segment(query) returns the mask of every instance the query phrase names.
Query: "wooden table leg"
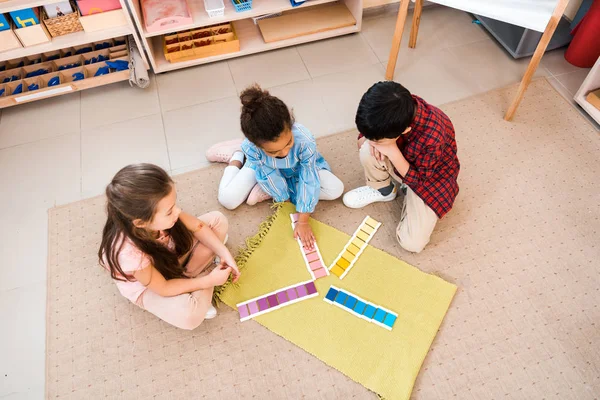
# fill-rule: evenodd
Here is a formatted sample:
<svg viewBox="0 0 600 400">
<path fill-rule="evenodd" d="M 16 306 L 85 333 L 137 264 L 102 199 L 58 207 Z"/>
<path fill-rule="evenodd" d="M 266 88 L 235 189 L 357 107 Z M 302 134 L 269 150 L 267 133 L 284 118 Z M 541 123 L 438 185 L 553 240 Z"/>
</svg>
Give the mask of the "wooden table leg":
<svg viewBox="0 0 600 400">
<path fill-rule="evenodd" d="M 564 12 L 569 0 L 560 0 L 554 11 L 535 51 L 518 89 L 516 96 L 505 114 L 504 119 L 508 121 L 512 120 L 520 103 L 524 96 L 526 90 L 531 81 L 534 74 L 540 62 L 562 16 Z"/>
<path fill-rule="evenodd" d="M 394 73 L 398 55 L 401 43 L 402 36 L 405 24 L 410 0 L 401 0 L 400 6 L 399 10 L 392 42 L 392 46 L 389 57 L 387 67 L 385 79 L 389 80 L 393 80 Z"/>
<path fill-rule="evenodd" d="M 413 15 L 412 24 L 409 42 L 409 48 L 415 48 L 416 46 L 417 39 L 423 4 L 423 0 L 416 0 Z"/>
</svg>

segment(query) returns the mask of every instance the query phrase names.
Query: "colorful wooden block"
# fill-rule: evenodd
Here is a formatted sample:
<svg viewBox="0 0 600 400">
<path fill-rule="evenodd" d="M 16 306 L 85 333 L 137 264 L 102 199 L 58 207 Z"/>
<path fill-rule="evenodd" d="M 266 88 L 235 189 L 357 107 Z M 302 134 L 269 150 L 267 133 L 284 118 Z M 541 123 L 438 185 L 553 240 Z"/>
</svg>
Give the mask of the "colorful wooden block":
<svg viewBox="0 0 600 400">
<path fill-rule="evenodd" d="M 309 263 L 314 261 L 318 261 L 319 259 L 320 258 L 318 253 L 317 252 L 313 252 L 313 253 L 308 254 L 307 253 L 306 258 Z"/>
<path fill-rule="evenodd" d="M 324 277 L 328 275 L 328 272 L 326 268 L 321 268 L 314 271 L 313 272 L 315 276 L 315 279 L 318 279 Z"/>
<path fill-rule="evenodd" d="M 354 265 L 362 253 L 381 224 L 368 216 L 361 222 L 361 223 L 341 252 L 329 267 L 330 272 L 342 279 L 344 278 Z M 343 269 L 343 273 L 339 271 Z"/>
<path fill-rule="evenodd" d="M 11 29 L 10 26 L 10 25 L 5 15 L 1 13 L 0 14 L 0 31 L 3 31 Z"/>
<path fill-rule="evenodd" d="M 278 305 L 279 305 L 279 303 L 275 294 L 268 296 L 267 299 L 268 302 L 270 307 L 274 307 Z"/>
<path fill-rule="evenodd" d="M 339 304 L 344 305 L 348 297 L 349 296 L 345 293 L 341 291 L 338 291 L 338 293 L 335 299 L 335 302 Z"/>
<path fill-rule="evenodd" d="M 253 299 L 248 300 L 238 304 L 237 306 L 241 322 L 274 310 L 317 296 L 318 294 L 316 287 L 312 280 L 298 283 L 263 295 Z"/>
<path fill-rule="evenodd" d="M 357 303 L 357 299 L 353 296 L 349 295 L 347 299 L 345 304 L 349 309 L 354 310 L 354 308 Z"/>
<path fill-rule="evenodd" d="M 397 318 L 397 316 L 391 313 L 388 313 L 385 318 L 383 322 L 385 325 L 391 328 L 394 324 Z"/>
<path fill-rule="evenodd" d="M 357 238 L 353 240 L 352 241 L 352 245 L 353 243 L 356 247 L 361 248 L 363 247 L 365 242 L 364 241 Z"/>
<path fill-rule="evenodd" d="M 337 265 L 334 265 L 330 270 L 330 272 L 339 277 L 343 275 L 345 271 L 345 270 Z"/>
<path fill-rule="evenodd" d="M 360 300 L 359 299 L 354 307 L 354 311 L 359 314 L 362 315 L 363 315 L 364 312 L 366 307 L 366 303 Z"/>
<path fill-rule="evenodd" d="M 375 220 L 370 217 L 368 217 L 365 219 L 365 223 L 371 227 L 374 228 L 379 228 L 377 227 L 381 224 L 379 222 Z"/>
<path fill-rule="evenodd" d="M 298 287 L 297 285 L 296 290 L 298 294 L 298 297 L 304 297 L 308 295 L 308 293 L 305 286 L 303 285 L 299 286 Z"/>
<path fill-rule="evenodd" d="M 327 301 L 332 302 L 334 301 L 339 291 L 334 288 L 335 287 L 330 287 L 330 288 L 325 298 Z"/>
<path fill-rule="evenodd" d="M 370 319 L 372 319 L 374 316 L 377 309 L 377 308 L 370 304 L 367 304 L 365 309 L 363 313 L 363 315 Z"/>
<path fill-rule="evenodd" d="M 350 243 L 347 248 L 347 251 L 354 255 L 355 255 L 359 254 L 360 248 L 355 245 L 352 243 Z"/>
<path fill-rule="evenodd" d="M 323 264 L 318 260 L 317 260 L 314 262 L 309 263 L 309 267 L 313 272 L 316 270 L 321 269 L 323 268 Z"/>
<path fill-rule="evenodd" d="M 259 311 L 263 311 L 269 308 L 269 306 L 268 302 L 266 298 L 262 298 L 257 301 L 257 302 L 259 309 Z"/>
<path fill-rule="evenodd" d="M 288 300 L 285 290 L 281 292 L 277 293 L 276 298 L 277 296 L 278 303 L 281 304 L 287 302 Z"/>
<path fill-rule="evenodd" d="M 323 300 L 345 310 L 355 316 L 377 325 L 391 331 L 397 319 L 397 314 L 382 307 L 374 305 L 367 301 L 343 289 L 331 286 Z"/>
<path fill-rule="evenodd" d="M 383 322 L 385 318 L 386 312 L 380 308 L 378 308 L 374 315 L 373 319 L 379 322 L 383 323 Z"/>
<path fill-rule="evenodd" d="M 368 242 L 369 238 L 369 235 L 363 231 L 362 230 L 358 232 L 357 232 L 356 236 L 365 242 Z"/>
<path fill-rule="evenodd" d="M 286 291 L 287 293 L 287 295 L 290 301 L 292 301 L 298 298 L 298 294 L 297 294 L 295 289 L 293 288 L 291 288 Z"/>
<path fill-rule="evenodd" d="M 352 261 L 355 257 L 355 255 L 346 250 L 342 255 L 342 258 L 347 259 L 345 260 Z"/>
<path fill-rule="evenodd" d="M 30 26 L 39 25 L 39 12 L 37 8 L 28 8 L 26 9 L 18 10 L 9 12 L 10 16 L 17 28 L 22 28 Z"/>
<path fill-rule="evenodd" d="M 120 9 L 121 7 L 119 0 L 78 0 L 77 5 L 80 10 L 81 15 L 84 16 Z"/>
<path fill-rule="evenodd" d="M 237 308 L 239 312 L 240 318 L 244 318 L 249 316 L 249 311 L 247 305 L 243 305 Z"/>
<path fill-rule="evenodd" d="M 375 230 L 376 229 L 370 226 L 365 223 L 361 228 L 361 230 L 368 234 L 368 235 L 372 234 Z"/>
<path fill-rule="evenodd" d="M 250 303 L 247 305 L 250 314 L 257 313 L 259 310 L 257 303 L 255 301 Z"/>
</svg>

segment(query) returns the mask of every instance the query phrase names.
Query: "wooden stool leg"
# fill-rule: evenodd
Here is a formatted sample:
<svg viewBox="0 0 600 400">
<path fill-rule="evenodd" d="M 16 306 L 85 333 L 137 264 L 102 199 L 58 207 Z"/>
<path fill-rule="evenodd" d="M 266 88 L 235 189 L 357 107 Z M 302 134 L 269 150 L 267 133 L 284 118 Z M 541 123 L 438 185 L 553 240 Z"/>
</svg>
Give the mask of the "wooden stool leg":
<svg viewBox="0 0 600 400">
<path fill-rule="evenodd" d="M 410 0 L 401 0 L 400 6 L 397 19 L 393 38 L 392 42 L 392 46 L 389 57 L 387 67 L 385 79 L 389 80 L 393 80 L 394 73 L 398 55 L 401 43 L 402 36 L 405 24 Z"/>
<path fill-rule="evenodd" d="M 512 120 L 520 103 L 521 102 L 535 72 L 555 31 L 556 28 L 564 12 L 569 0 L 560 0 L 553 13 L 535 51 L 518 89 L 516 96 L 505 114 L 504 119 L 508 121 Z"/>
<path fill-rule="evenodd" d="M 423 0 L 416 0 L 415 5 L 412 22 L 412 24 L 409 42 L 409 48 L 415 48 L 416 46 L 417 39 L 423 4 Z"/>
</svg>

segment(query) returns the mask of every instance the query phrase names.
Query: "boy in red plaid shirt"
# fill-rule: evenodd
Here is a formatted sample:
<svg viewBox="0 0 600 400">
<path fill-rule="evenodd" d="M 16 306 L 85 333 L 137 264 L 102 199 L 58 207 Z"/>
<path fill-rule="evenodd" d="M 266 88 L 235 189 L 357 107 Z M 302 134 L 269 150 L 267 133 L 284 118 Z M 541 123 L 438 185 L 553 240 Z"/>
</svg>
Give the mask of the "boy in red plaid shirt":
<svg viewBox="0 0 600 400">
<path fill-rule="evenodd" d="M 362 96 L 356 116 L 356 124 L 360 133 L 358 142 L 361 163 L 365 171 L 367 186 L 359 187 L 345 194 L 343 200 L 346 207 L 361 208 L 371 203 L 391 201 L 396 198 L 397 190 L 396 183 L 400 184 L 405 195 L 401 219 L 396 231 L 398 241 L 405 250 L 418 253 L 427 245 L 437 221 L 451 209 L 459 189 L 457 179 L 460 167 L 453 125 L 448 117 L 439 109 L 427 103 L 396 82 L 388 81 L 375 84 Z"/>
</svg>

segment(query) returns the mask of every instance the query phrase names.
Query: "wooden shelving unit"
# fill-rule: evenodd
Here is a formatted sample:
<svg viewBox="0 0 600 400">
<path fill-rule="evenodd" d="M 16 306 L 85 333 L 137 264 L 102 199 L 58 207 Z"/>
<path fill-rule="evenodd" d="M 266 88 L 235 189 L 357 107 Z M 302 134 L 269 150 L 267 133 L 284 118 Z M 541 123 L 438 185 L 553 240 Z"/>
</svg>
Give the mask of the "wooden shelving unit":
<svg viewBox="0 0 600 400">
<path fill-rule="evenodd" d="M 0 53 L 0 62 L 18 59 L 24 57 L 101 41 L 114 38 L 126 36 L 134 40 L 141 54 L 145 68 L 149 70 L 149 64 L 143 50 L 144 48 L 137 33 L 134 23 L 128 11 L 126 0 L 120 0 L 126 24 L 122 26 L 114 27 L 92 32 L 82 31 L 53 38 L 49 42 L 32 46 L 18 48 Z M 122 71 L 96 78 L 73 82 L 69 85 L 55 88 L 45 88 L 35 92 L 26 92 L 19 95 L 7 97 L 0 97 L 0 108 L 60 95 L 129 79 L 129 71 Z M 56 0 L 11 0 L 0 2 L 0 13 L 7 13 L 11 11 L 41 6 L 48 4 L 56 3 Z"/>
<path fill-rule="evenodd" d="M 155 73 L 160 73 L 207 63 L 229 59 L 328 38 L 359 32 L 361 28 L 363 5 L 363 0 L 340 0 L 345 4 L 356 20 L 356 25 L 326 31 L 271 43 L 264 42 L 258 26 L 254 24 L 252 18 L 267 14 L 301 9 L 335 2 L 337 0 L 310 0 L 297 7 L 293 7 L 289 0 L 253 0 L 252 9 L 244 12 L 236 12 L 230 0 L 224 0 L 225 9 L 224 16 L 210 19 L 205 9 L 203 0 L 188 0 L 188 5 L 193 18 L 193 24 L 178 27 L 175 31 L 171 30 L 150 33 L 146 31 L 144 24 L 139 0 L 126 0 L 131 10 L 133 19 L 141 35 L 141 41 Z M 179 62 L 170 63 L 164 58 L 162 38 L 166 34 L 223 23 L 232 22 L 240 42 L 240 51 L 221 55 Z"/>
<path fill-rule="evenodd" d="M 599 88 L 600 88 L 600 57 L 594 65 L 574 97 L 574 100 L 600 125 L 600 111 L 586 100 L 586 97 L 588 93 Z"/>
</svg>

